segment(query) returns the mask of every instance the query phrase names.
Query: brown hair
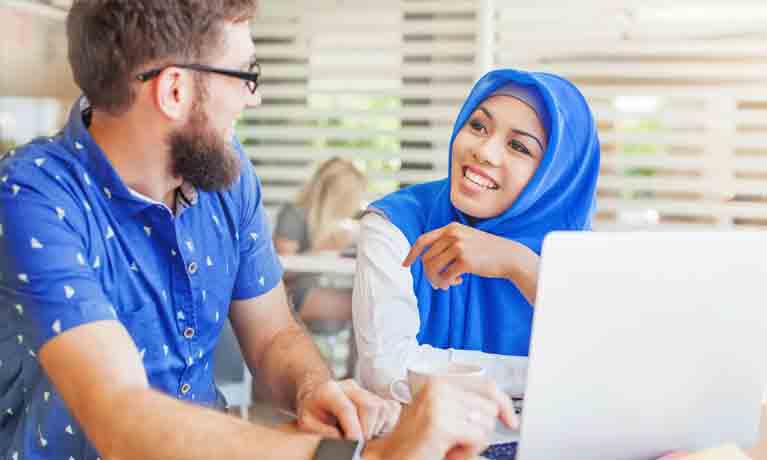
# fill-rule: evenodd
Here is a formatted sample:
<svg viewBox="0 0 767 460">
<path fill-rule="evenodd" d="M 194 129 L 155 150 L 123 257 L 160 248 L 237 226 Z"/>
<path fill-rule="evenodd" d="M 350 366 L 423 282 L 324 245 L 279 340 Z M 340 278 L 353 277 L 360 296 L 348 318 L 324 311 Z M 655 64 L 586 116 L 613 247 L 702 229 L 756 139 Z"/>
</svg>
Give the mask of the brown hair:
<svg viewBox="0 0 767 460">
<path fill-rule="evenodd" d="M 168 64 L 174 61 L 189 62 L 205 60 L 221 45 L 223 21 L 241 22 L 255 15 L 257 0 L 75 0 L 67 18 L 68 54 L 75 81 L 94 107 L 115 114 L 122 112 L 131 106 L 135 98 L 133 85 L 137 72 L 148 64 Z"/>
</svg>

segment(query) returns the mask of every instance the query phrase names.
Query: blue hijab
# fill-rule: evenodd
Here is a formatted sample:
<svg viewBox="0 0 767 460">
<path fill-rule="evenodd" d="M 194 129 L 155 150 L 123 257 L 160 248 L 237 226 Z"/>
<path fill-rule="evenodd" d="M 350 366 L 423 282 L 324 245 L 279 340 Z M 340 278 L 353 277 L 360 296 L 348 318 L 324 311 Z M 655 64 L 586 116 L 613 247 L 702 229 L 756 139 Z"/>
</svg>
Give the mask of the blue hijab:
<svg viewBox="0 0 767 460">
<path fill-rule="evenodd" d="M 480 230 L 517 241 L 539 254 L 545 235 L 554 230 L 589 230 L 594 211 L 600 149 L 595 123 L 586 101 L 574 85 L 558 76 L 503 69 L 489 72 L 475 84 L 456 119 L 450 143 L 450 154 L 452 162 L 452 146 L 456 135 L 480 103 L 501 87 L 509 83 L 528 86 L 537 90 L 548 112 L 541 123 L 548 128 L 548 145 L 538 169 L 510 208 L 498 216 L 483 220 L 469 219 L 450 202 L 450 178 L 404 188 L 373 203 L 369 210 L 382 213 L 401 230 L 412 246 L 420 235 L 454 222 L 471 225 Z M 533 309 L 515 285 L 507 280 L 481 277 L 473 274 L 463 274 L 463 283 L 445 291 L 433 289 L 425 275 L 420 257 L 411 267 L 414 293 L 417 298 L 421 322 L 418 341 L 435 347 L 476 350 L 492 353 L 523 356 L 528 355 Z"/>
</svg>

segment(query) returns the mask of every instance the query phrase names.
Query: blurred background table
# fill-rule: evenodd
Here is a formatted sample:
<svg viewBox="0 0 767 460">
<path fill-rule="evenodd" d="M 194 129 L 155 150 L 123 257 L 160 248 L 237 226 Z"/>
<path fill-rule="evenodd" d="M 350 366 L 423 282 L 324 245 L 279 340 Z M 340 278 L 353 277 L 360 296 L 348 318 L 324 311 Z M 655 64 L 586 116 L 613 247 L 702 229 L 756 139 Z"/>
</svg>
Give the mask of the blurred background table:
<svg viewBox="0 0 767 460">
<path fill-rule="evenodd" d="M 339 256 L 334 253 L 319 253 L 315 254 L 304 254 L 285 256 L 279 256 L 285 271 L 297 273 L 310 273 L 353 277 L 356 269 L 356 259 L 349 257 L 343 257 Z"/>
<path fill-rule="evenodd" d="M 286 274 L 316 275 L 317 287 L 341 290 L 351 293 L 356 267 L 356 258 L 341 256 L 333 252 L 324 253 L 289 255 L 279 256 Z M 325 320 L 311 320 L 304 318 L 307 328 L 311 332 L 315 342 L 337 378 L 345 378 L 354 376 L 356 364 L 356 352 L 351 321 Z"/>
</svg>

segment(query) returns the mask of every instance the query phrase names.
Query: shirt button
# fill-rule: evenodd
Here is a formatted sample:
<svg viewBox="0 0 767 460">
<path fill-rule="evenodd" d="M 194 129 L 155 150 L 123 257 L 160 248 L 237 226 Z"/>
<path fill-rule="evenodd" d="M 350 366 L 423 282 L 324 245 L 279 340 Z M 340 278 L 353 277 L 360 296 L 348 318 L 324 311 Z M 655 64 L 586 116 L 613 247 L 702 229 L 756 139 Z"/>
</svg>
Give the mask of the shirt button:
<svg viewBox="0 0 767 460">
<path fill-rule="evenodd" d="M 188 273 L 192 275 L 196 273 L 198 269 L 198 266 L 196 262 L 191 262 L 188 266 Z"/>
<path fill-rule="evenodd" d="M 183 395 L 186 395 L 191 389 L 191 385 L 187 384 L 189 383 L 185 383 L 181 386 L 180 390 Z"/>
<path fill-rule="evenodd" d="M 194 337 L 195 333 L 194 329 L 190 327 L 189 327 L 185 329 L 183 334 L 185 338 L 190 339 L 193 337 Z"/>
</svg>

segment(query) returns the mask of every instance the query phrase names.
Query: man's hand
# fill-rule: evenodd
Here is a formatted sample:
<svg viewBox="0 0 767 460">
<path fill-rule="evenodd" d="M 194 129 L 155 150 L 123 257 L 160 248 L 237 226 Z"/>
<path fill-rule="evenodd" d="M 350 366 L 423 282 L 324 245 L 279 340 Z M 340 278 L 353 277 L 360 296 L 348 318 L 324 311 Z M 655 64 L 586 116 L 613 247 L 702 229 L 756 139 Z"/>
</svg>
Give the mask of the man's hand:
<svg viewBox="0 0 767 460">
<path fill-rule="evenodd" d="M 389 458 L 434 459 L 446 458 L 450 460 L 473 459 L 486 448 L 499 418 L 511 428 L 517 428 L 518 422 L 509 397 L 498 389 L 492 381 L 485 379 L 469 382 L 449 382 L 433 377 L 416 396 L 413 403 L 405 408 L 398 424 L 390 436 L 371 442 L 363 453 L 364 460 L 373 460 Z"/>
<path fill-rule="evenodd" d="M 363 389 L 354 380 L 346 380 L 339 382 L 327 380 L 319 383 L 307 382 L 299 389 L 297 400 L 298 424 L 300 429 L 320 434 L 329 437 L 343 437 L 349 439 L 368 439 L 392 430 L 398 419 L 400 410 L 399 403 L 383 399 Z"/>
</svg>

